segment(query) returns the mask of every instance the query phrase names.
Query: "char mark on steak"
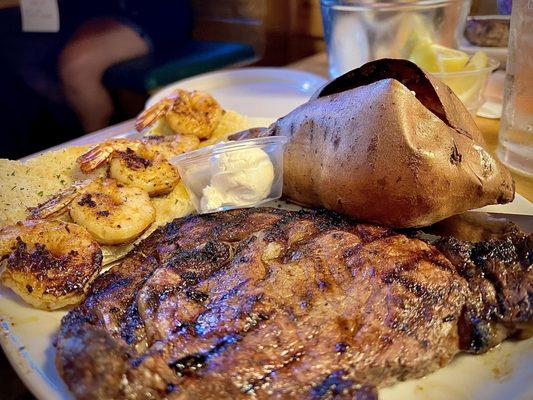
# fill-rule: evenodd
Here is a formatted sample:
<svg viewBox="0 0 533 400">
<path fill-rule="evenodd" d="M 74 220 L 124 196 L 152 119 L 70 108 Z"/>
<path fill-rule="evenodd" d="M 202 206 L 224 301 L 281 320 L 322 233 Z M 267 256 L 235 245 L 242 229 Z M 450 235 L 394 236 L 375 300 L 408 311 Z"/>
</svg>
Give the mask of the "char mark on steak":
<svg viewBox="0 0 533 400">
<path fill-rule="evenodd" d="M 533 257 L 533 236 L 516 233 L 500 240 L 492 239 L 477 243 L 463 242 L 448 236 L 433 243 L 454 265 L 457 271 L 468 283 L 471 294 L 459 322 L 460 348 L 465 351 L 476 353 L 484 352 L 509 336 L 526 337 L 531 336 L 531 322 L 533 318 Z"/>
<path fill-rule="evenodd" d="M 157 230 L 120 264 L 98 278 L 89 297 L 63 319 L 57 342 L 57 366 L 64 380 L 77 398 L 138 399 L 142 398 L 211 399 L 281 398 L 288 399 L 376 399 L 377 387 L 424 375 L 446 364 L 461 350 L 480 352 L 530 323 L 531 267 L 521 249 L 530 247 L 530 242 L 513 242 L 513 249 L 499 242 L 480 245 L 442 240 L 434 246 L 381 227 L 354 223 L 333 213 L 322 211 L 291 212 L 266 208 L 255 208 L 179 219 Z M 472 333 L 486 328 L 486 333 Z M 528 300 L 524 306 L 524 292 Z"/>
</svg>

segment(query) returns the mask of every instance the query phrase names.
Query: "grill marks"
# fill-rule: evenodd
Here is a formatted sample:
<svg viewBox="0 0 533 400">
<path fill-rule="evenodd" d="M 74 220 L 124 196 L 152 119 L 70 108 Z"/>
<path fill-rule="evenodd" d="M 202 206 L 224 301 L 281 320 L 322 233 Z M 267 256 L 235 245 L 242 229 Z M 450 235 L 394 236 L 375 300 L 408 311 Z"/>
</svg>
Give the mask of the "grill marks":
<svg viewBox="0 0 533 400">
<path fill-rule="evenodd" d="M 128 390 L 151 394 L 158 399 L 173 391 L 185 398 L 265 398 L 271 396 L 286 398 L 376 398 L 374 385 L 388 384 L 396 380 L 423 375 L 447 362 L 458 350 L 457 323 L 466 300 L 466 284 L 446 258 L 425 243 L 376 226 L 350 223 L 334 214 L 319 212 L 292 212 L 270 209 L 248 209 L 182 219 L 160 229 L 140 245 L 136 254 L 98 281 L 94 295 L 64 320 L 60 342 L 81 324 L 97 324 L 132 347 L 132 356 L 127 362 L 127 374 L 116 379 L 126 381 Z M 84 359 L 94 357 L 81 349 L 62 349 Z M 71 386 L 79 383 L 73 379 L 66 382 Z M 66 357 L 59 353 L 59 363 Z"/>
<path fill-rule="evenodd" d="M 193 368 L 187 368 L 187 376 L 198 375 L 213 382 L 221 374 L 234 377 L 232 382 L 242 393 L 272 393 L 294 394 L 294 368 L 308 379 L 300 384 L 302 388 L 309 388 L 323 376 L 323 370 L 334 369 L 339 360 L 334 344 L 341 341 L 352 342 L 351 337 L 358 329 L 358 324 L 341 316 L 333 318 L 340 306 L 335 303 L 340 291 L 339 286 L 351 283 L 349 272 L 333 259 L 339 248 L 352 246 L 352 256 L 357 256 L 367 243 L 380 247 L 380 242 L 393 236 L 391 231 L 369 227 L 365 230 L 360 226 L 354 233 L 338 230 L 339 223 L 290 217 L 281 218 L 272 228 L 260 234 L 237 252 L 232 263 L 223 274 L 219 272 L 195 286 L 211 300 L 205 311 L 198 316 L 192 330 L 183 330 L 182 335 L 212 339 L 213 346 L 200 356 L 196 352 L 179 358 L 193 364 Z M 273 242 L 278 243 L 283 250 L 277 258 L 258 262 L 267 246 Z M 248 356 L 236 357 L 234 344 L 221 346 L 213 337 L 238 337 L 238 352 Z M 426 253 L 405 260 L 405 265 L 413 269 Z M 181 384 L 184 391 L 193 391 L 197 381 L 185 379 Z M 333 342 L 322 345 L 320 340 L 325 330 Z M 307 303 L 305 308 L 293 307 L 294 297 L 301 299 L 298 304 Z M 357 313 L 355 308 L 342 310 L 344 314 L 353 315 Z M 308 276 L 304 286 L 300 280 L 303 275 Z M 227 386 L 229 382 L 220 382 L 218 386 Z M 310 308 L 314 311 L 311 317 L 307 316 Z M 259 359 L 254 355 L 260 349 Z M 359 242 L 359 236 L 367 242 Z M 277 298 L 269 298 L 274 292 Z M 187 343 L 191 337 L 182 341 Z"/>
<path fill-rule="evenodd" d="M 353 380 L 344 378 L 345 372 L 344 370 L 338 370 L 327 376 L 322 382 L 311 389 L 310 393 L 312 399 L 332 398 L 334 399 L 342 396 L 346 398 L 351 398 L 355 400 L 361 400 L 377 398 L 377 392 L 375 388 L 367 385 L 362 385 L 355 382 Z"/>
<path fill-rule="evenodd" d="M 218 353 L 223 351 L 226 347 L 239 341 L 240 337 L 237 335 L 226 335 L 210 349 L 208 351 L 195 353 L 183 357 L 169 364 L 175 370 L 178 376 L 181 377 L 195 374 L 197 370 L 203 368 L 205 364 L 207 364 L 211 358 L 215 357 Z"/>
<path fill-rule="evenodd" d="M 387 254 L 386 258 L 395 260 L 389 267 L 382 266 L 379 277 L 386 286 L 397 285 L 409 292 L 426 305 L 431 306 L 441 301 L 449 292 L 449 287 L 459 289 L 458 285 L 451 282 L 451 286 L 445 285 L 434 285 L 434 278 L 449 280 L 453 271 L 449 262 L 439 252 L 420 241 L 414 241 L 403 236 L 386 233 L 350 249 L 345 254 L 347 265 L 351 265 L 354 270 L 364 268 L 364 266 L 372 264 L 372 259 L 378 259 L 383 255 L 383 249 L 392 249 L 391 253 Z M 398 252 L 407 241 L 411 245 L 403 247 L 408 251 Z M 374 268 L 369 271 L 370 276 L 375 274 Z M 429 274 L 434 275 L 429 279 L 425 279 Z"/>
<path fill-rule="evenodd" d="M 217 237 L 218 224 L 214 225 L 208 224 L 213 228 L 211 232 L 200 238 L 204 242 L 189 250 L 178 252 L 171 258 L 167 258 L 167 264 L 159 269 L 151 276 L 138 294 L 137 301 L 145 324 L 150 331 L 149 335 L 153 340 L 166 338 L 170 334 L 177 331 L 184 326 L 195 326 L 196 331 L 201 331 L 205 329 L 195 322 L 206 309 L 205 305 L 209 300 L 211 296 L 199 286 L 201 282 L 212 277 L 217 273 L 225 268 L 234 257 L 235 250 L 231 244 L 216 241 L 212 238 Z M 225 238 L 245 237 L 246 233 L 250 234 L 250 228 L 246 229 L 246 225 L 230 221 L 224 225 L 231 231 Z"/>
<path fill-rule="evenodd" d="M 533 316 L 531 305 L 533 298 L 533 284 L 532 280 L 533 274 L 533 234 L 528 237 L 522 237 L 508 238 L 503 241 L 492 240 L 474 245 L 471 254 L 471 258 L 474 263 L 483 273 L 484 277 L 493 284 L 497 294 L 498 308 L 497 318 L 505 322 L 525 322 L 530 320 Z"/>
</svg>

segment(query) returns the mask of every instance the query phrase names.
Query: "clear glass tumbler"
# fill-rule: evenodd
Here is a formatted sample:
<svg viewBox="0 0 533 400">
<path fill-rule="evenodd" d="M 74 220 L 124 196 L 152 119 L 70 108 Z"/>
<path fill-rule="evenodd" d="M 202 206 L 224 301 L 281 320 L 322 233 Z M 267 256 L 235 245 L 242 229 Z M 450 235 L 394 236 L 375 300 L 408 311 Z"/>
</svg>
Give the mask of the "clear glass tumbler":
<svg viewBox="0 0 533 400">
<path fill-rule="evenodd" d="M 456 47 L 457 37 L 462 34 L 470 6 L 470 0 L 321 0 L 321 8 L 325 38 L 328 50 L 330 76 L 334 78 L 369 61 L 381 58 L 407 58 L 415 42 L 420 39 L 427 39 L 448 47 Z"/>
<path fill-rule="evenodd" d="M 512 7 L 509 42 L 509 54 L 507 64 L 502 116 L 500 124 L 499 139 L 497 154 L 504 164 L 516 171 L 529 176 L 533 176 L 533 0 L 513 0 Z"/>
</svg>

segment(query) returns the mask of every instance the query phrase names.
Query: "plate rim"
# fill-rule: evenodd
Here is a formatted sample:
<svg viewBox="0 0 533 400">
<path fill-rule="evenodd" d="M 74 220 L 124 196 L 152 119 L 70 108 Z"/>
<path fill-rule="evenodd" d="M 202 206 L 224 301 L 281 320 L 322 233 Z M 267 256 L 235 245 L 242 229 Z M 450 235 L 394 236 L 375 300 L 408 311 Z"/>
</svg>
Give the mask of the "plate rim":
<svg viewBox="0 0 533 400">
<path fill-rule="evenodd" d="M 0 315 L 0 345 L 7 359 L 19 378 L 30 392 L 38 399 L 72 399 L 73 397 L 70 391 L 67 390 L 68 396 L 64 398 L 63 394 L 43 372 L 41 369 L 34 366 L 34 361 L 29 353 L 24 349 L 19 349 L 25 345 L 19 341 L 19 337 L 15 335 L 9 327 L 9 321 Z M 66 386 L 62 380 L 62 384 Z"/>
<path fill-rule="evenodd" d="M 145 103 L 145 108 L 149 107 L 159 100 L 171 91 L 181 85 L 186 89 L 195 83 L 216 78 L 235 79 L 240 80 L 243 76 L 252 77 L 256 77 L 267 76 L 275 78 L 269 81 L 276 80 L 282 82 L 292 82 L 304 85 L 308 82 L 314 83 L 317 88 L 327 82 L 326 78 L 311 72 L 296 69 L 281 67 L 248 67 L 246 68 L 224 69 L 205 73 L 173 82 L 162 87 L 149 97 Z M 208 89 L 199 89 L 202 90 L 210 90 Z"/>
</svg>

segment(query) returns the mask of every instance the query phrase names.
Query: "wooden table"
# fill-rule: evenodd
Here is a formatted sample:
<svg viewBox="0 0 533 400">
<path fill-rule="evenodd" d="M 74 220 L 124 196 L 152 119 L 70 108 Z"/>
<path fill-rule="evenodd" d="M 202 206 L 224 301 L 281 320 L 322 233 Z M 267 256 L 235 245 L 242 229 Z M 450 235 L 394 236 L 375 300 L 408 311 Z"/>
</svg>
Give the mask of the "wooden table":
<svg viewBox="0 0 533 400">
<path fill-rule="evenodd" d="M 314 73 L 326 77 L 328 76 L 328 67 L 327 58 L 325 53 L 320 53 L 301 60 L 288 66 L 288 67 Z M 478 126 L 482 132 L 488 147 L 489 152 L 495 155 L 498 142 L 499 120 L 476 117 L 475 120 Z M 516 191 L 533 203 L 533 178 L 511 171 L 516 185 Z"/>
</svg>

